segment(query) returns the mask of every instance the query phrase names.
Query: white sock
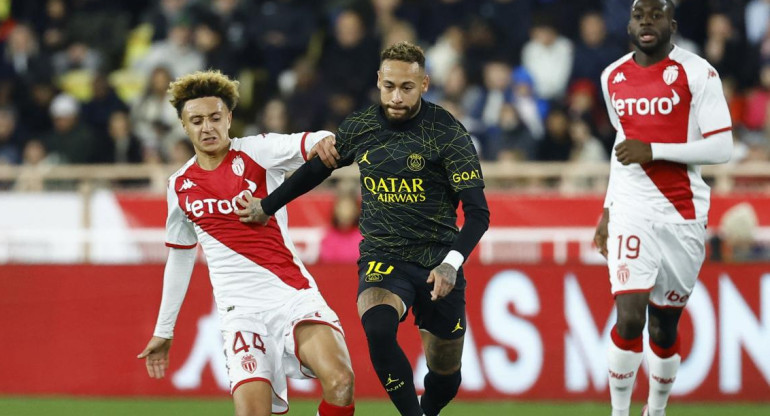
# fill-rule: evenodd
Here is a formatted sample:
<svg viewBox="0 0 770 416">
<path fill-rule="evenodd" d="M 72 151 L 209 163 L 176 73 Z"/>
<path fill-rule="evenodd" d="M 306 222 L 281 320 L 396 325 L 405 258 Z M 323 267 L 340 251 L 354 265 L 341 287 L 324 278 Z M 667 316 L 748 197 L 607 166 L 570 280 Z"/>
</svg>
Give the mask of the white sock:
<svg viewBox="0 0 770 416">
<path fill-rule="evenodd" d="M 681 361 L 681 357 L 678 353 L 666 358 L 661 358 L 655 354 L 653 350 L 648 350 L 647 357 L 650 375 L 649 382 L 649 386 L 648 407 L 650 416 L 664 416 L 668 398 L 674 383 Z"/>
<path fill-rule="evenodd" d="M 612 340 L 609 345 L 608 354 L 609 385 L 612 408 L 612 416 L 628 416 L 630 407 L 632 393 L 634 384 L 639 367 L 643 358 L 644 353 L 620 349 Z"/>
</svg>

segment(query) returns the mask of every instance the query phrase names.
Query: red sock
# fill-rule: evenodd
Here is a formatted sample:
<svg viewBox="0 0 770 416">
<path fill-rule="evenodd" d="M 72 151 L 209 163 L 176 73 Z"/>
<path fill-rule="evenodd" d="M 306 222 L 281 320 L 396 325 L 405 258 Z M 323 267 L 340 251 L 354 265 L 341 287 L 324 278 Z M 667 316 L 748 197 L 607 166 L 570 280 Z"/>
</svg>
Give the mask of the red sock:
<svg viewBox="0 0 770 416">
<path fill-rule="evenodd" d="M 318 408 L 318 414 L 321 416 L 354 416 L 354 402 L 346 406 L 337 406 L 329 403 L 324 400 L 323 399 Z"/>
<path fill-rule="evenodd" d="M 612 341 L 619 349 L 629 351 L 640 353 L 643 351 L 643 339 L 641 335 L 639 337 L 629 340 L 622 338 L 617 331 L 616 326 L 613 326 L 611 333 L 611 337 Z"/>
</svg>

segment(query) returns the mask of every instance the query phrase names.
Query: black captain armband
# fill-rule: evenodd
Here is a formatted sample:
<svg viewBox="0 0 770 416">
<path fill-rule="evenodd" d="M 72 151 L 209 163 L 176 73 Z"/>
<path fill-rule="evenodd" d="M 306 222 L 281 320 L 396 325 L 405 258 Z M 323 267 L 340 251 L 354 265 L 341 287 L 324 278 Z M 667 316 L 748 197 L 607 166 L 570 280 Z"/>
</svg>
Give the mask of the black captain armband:
<svg viewBox="0 0 770 416">
<path fill-rule="evenodd" d="M 472 251 L 488 228 L 490 215 L 486 199 L 482 188 L 477 187 L 460 190 L 459 195 L 463 209 L 465 220 L 462 228 L 450 249 L 460 252 L 466 260 Z"/>
<path fill-rule="evenodd" d="M 261 201 L 261 205 L 265 214 L 272 216 L 282 207 L 301 195 L 306 193 L 321 183 L 332 174 L 333 168 L 327 168 L 320 159 L 316 157 L 305 163 L 298 169 L 282 184 Z"/>
</svg>

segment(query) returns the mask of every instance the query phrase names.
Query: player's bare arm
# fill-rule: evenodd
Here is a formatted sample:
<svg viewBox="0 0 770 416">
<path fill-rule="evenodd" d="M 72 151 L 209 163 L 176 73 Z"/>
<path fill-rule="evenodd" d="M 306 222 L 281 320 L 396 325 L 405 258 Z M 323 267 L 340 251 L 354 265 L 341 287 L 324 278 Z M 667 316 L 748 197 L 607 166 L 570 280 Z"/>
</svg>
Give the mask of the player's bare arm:
<svg viewBox="0 0 770 416">
<path fill-rule="evenodd" d="M 150 340 L 145 348 L 137 357 L 139 359 L 146 359 L 146 366 L 149 376 L 152 378 L 160 379 L 165 377 L 165 373 L 168 368 L 169 362 L 169 351 L 173 340 L 154 336 Z"/>
<path fill-rule="evenodd" d="M 653 160 L 652 149 L 650 144 L 634 139 L 627 139 L 615 146 L 615 153 L 619 162 L 624 165 L 628 165 L 634 163 L 644 164 Z"/>
<path fill-rule="evenodd" d="M 427 283 L 433 283 L 433 290 L 431 290 L 431 300 L 435 301 L 444 297 L 449 294 L 456 284 L 457 271 L 454 267 L 447 263 L 442 263 L 431 271 L 427 280 Z"/>
<path fill-rule="evenodd" d="M 258 223 L 263 225 L 267 224 L 270 216 L 264 213 L 261 203 L 261 199 L 253 197 L 252 195 L 247 193 L 244 197 L 239 197 L 235 200 L 238 205 L 244 207 L 243 209 L 236 209 L 234 212 L 240 217 L 240 221 L 244 223 Z"/>
<path fill-rule="evenodd" d="M 606 259 L 608 254 L 607 247 L 608 232 L 609 214 L 609 210 L 606 208 L 604 208 L 602 216 L 596 228 L 594 238 L 594 242 L 601 255 Z"/>
<path fill-rule="evenodd" d="M 335 146 L 336 142 L 334 134 L 325 137 L 315 144 L 308 153 L 307 157 L 308 161 L 317 155 L 327 168 L 337 168 L 337 161 L 341 158 Z"/>
</svg>

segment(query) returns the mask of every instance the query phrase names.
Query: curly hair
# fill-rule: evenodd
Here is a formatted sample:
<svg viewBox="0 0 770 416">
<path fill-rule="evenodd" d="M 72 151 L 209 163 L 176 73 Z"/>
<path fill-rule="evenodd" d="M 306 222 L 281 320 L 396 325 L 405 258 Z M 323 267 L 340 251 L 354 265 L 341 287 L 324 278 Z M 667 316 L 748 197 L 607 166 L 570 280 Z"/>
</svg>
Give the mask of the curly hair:
<svg viewBox="0 0 770 416">
<path fill-rule="evenodd" d="M 425 68 L 425 56 L 422 48 L 407 41 L 401 41 L 388 47 L 382 51 L 380 61 L 381 63 L 386 60 L 396 60 L 410 63 L 417 62 L 420 68 Z"/>
<path fill-rule="evenodd" d="M 180 118 L 185 104 L 189 100 L 205 97 L 219 97 L 231 112 L 237 105 L 239 97 L 239 93 L 238 89 L 239 83 L 237 80 L 232 80 L 226 75 L 217 70 L 209 70 L 207 71 L 197 71 L 193 73 L 179 77 L 169 85 L 168 91 L 171 96 L 170 103 L 175 107 Z"/>
</svg>

